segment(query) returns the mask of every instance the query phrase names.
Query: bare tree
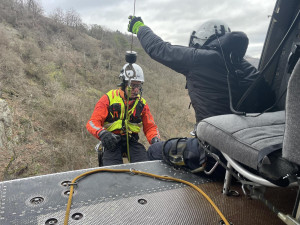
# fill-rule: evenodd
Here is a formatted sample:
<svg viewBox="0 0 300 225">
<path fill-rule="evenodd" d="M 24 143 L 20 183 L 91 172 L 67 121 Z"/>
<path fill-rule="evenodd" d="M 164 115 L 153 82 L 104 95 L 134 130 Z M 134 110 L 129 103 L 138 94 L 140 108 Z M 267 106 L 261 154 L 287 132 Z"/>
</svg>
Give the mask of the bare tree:
<svg viewBox="0 0 300 225">
<path fill-rule="evenodd" d="M 81 26 L 82 26 L 82 20 L 78 12 L 77 12 L 73 9 L 71 9 L 67 11 L 65 15 L 65 23 L 66 25 L 74 28 L 77 29 Z"/>
<path fill-rule="evenodd" d="M 34 14 L 33 15 L 34 19 L 35 19 L 39 16 L 43 14 L 43 10 L 40 4 L 40 3 L 35 0 L 27 0 L 27 7 L 30 12 Z"/>
<path fill-rule="evenodd" d="M 52 14 L 51 12 L 50 18 L 52 18 L 55 22 L 60 24 L 64 24 L 65 16 L 64 11 L 60 8 L 56 8 L 53 12 Z"/>
<path fill-rule="evenodd" d="M 99 40 L 102 40 L 105 32 L 104 32 L 103 28 L 100 25 L 94 24 L 90 26 L 89 30 L 89 34 L 93 37 Z"/>
</svg>

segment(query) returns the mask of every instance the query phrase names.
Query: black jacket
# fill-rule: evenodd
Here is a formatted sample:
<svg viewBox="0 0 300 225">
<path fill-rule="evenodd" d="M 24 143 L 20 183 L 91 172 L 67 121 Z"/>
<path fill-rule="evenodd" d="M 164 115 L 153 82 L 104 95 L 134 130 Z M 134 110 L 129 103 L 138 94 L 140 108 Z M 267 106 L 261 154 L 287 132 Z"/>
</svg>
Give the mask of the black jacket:
<svg viewBox="0 0 300 225">
<path fill-rule="evenodd" d="M 186 76 L 187 86 L 192 105 L 195 111 L 197 123 L 203 119 L 212 116 L 231 113 L 229 105 L 229 95 L 227 83 L 227 72 L 222 55 L 220 50 L 220 46 L 217 39 L 208 44 L 205 49 L 198 49 L 190 47 L 172 45 L 158 37 L 147 25 L 139 28 L 138 38 L 145 51 L 148 53 L 151 58 L 180 73 Z M 245 54 L 248 44 L 248 38 L 243 32 L 231 32 L 224 35 L 219 38 L 230 71 L 238 71 L 237 74 L 233 72 L 230 76 L 233 96 L 233 105 L 235 105 L 242 94 L 247 88 L 258 76 L 256 68 L 243 58 Z M 231 52 L 233 52 L 237 60 L 233 63 L 228 59 Z"/>
</svg>

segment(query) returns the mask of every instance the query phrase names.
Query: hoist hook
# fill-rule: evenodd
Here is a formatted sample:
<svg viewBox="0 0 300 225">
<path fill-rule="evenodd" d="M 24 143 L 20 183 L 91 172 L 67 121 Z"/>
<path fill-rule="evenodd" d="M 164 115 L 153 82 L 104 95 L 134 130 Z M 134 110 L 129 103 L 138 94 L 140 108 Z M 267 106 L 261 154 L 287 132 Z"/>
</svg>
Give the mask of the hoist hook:
<svg viewBox="0 0 300 225">
<path fill-rule="evenodd" d="M 131 84 L 131 79 L 136 77 L 136 72 L 133 66 L 132 67 L 132 63 L 129 63 L 126 67 L 124 71 L 125 75 L 128 79 L 128 85 L 130 88 Z"/>
</svg>

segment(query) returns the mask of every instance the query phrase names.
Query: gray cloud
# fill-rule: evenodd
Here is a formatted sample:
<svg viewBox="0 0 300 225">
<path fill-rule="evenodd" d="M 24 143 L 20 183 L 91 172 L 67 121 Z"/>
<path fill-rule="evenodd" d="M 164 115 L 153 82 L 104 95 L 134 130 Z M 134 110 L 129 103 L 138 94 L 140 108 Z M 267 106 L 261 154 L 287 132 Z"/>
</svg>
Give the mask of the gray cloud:
<svg viewBox="0 0 300 225">
<path fill-rule="evenodd" d="M 232 30 L 245 32 L 248 36 L 250 42 L 247 54 L 259 58 L 270 20 L 268 16 L 272 14 L 276 0 L 263 1 L 259 0 L 202 0 L 198 1 L 192 0 L 136 0 L 136 15 L 141 16 L 145 23 L 147 25 L 153 29 L 155 33 L 162 37 L 166 41 L 180 45 L 187 45 L 191 31 L 208 19 L 220 19 L 226 21 Z M 72 9 L 76 10 L 81 16 L 84 22 L 88 24 L 98 24 L 106 27 L 112 30 L 118 30 L 127 34 L 128 15 L 132 15 L 134 10 L 134 0 L 62 0 L 40 0 L 46 12 L 50 13 L 56 8 L 60 8 L 65 10 Z"/>
</svg>

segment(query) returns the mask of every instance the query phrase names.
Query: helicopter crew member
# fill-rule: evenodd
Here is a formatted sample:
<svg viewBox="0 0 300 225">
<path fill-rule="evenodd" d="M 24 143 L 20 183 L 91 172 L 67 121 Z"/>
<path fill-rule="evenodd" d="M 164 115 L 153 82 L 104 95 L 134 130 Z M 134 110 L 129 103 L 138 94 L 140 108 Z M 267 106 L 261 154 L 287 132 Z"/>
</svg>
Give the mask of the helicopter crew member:
<svg viewBox="0 0 300 225">
<path fill-rule="evenodd" d="M 144 82 L 144 76 L 142 68 L 136 64 L 132 64 L 134 71 L 131 69 L 127 69 L 129 64 L 125 64 L 121 72 L 120 77 L 122 80 L 121 87 L 118 89 L 112 90 L 103 95 L 97 103 L 90 119 L 87 123 L 86 128 L 90 133 L 101 141 L 104 150 L 102 158 L 103 162 L 99 161 L 99 165 L 104 165 L 104 166 L 120 164 L 123 164 L 122 156 L 127 153 L 127 143 L 125 123 L 126 118 L 130 118 L 127 120 L 129 136 L 129 148 L 130 162 L 139 162 L 148 160 L 146 150 L 142 144 L 138 142 L 139 137 L 138 134 L 141 129 L 142 128 L 149 143 L 152 144 L 159 141 L 160 137 L 158 129 L 150 112 L 149 107 L 145 99 L 141 97 L 142 86 Z M 127 88 L 129 79 L 134 73 L 135 70 L 135 75 L 131 80 L 131 94 L 129 97 L 129 102 L 127 102 L 128 89 Z M 126 117 L 127 104 L 129 104 L 128 112 L 128 116 Z"/>
<path fill-rule="evenodd" d="M 248 39 L 245 33 L 241 32 L 232 32 L 226 23 L 220 20 L 210 20 L 202 24 L 199 28 L 192 32 L 190 37 L 189 46 L 184 46 L 174 45 L 164 41 L 151 30 L 148 26 L 144 25 L 143 20 L 139 17 L 134 17 L 130 16 L 129 19 L 128 31 L 136 34 L 142 46 L 146 52 L 151 58 L 176 71 L 182 74 L 186 77 L 186 85 L 196 117 L 196 124 L 203 119 L 213 116 L 232 113 L 230 107 L 229 90 L 232 94 L 232 103 L 235 108 L 242 95 L 258 76 L 257 69 L 246 60 L 244 58 L 248 45 Z M 227 76 L 229 76 L 231 86 L 231 90 L 229 89 Z M 250 111 L 254 111 L 254 105 L 250 104 L 246 107 L 251 107 Z"/>
</svg>

